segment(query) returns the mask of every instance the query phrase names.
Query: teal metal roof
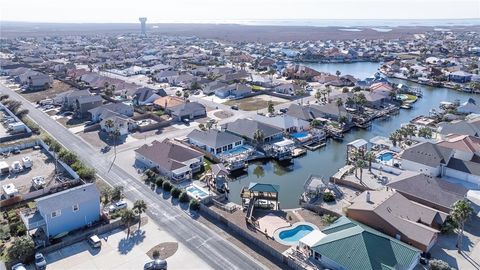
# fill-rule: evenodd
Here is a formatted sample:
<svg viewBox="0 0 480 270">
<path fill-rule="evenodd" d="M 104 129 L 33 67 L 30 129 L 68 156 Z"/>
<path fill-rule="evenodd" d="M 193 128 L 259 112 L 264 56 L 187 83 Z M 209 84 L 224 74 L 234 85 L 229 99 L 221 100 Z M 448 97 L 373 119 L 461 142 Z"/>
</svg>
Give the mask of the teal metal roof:
<svg viewBox="0 0 480 270">
<path fill-rule="evenodd" d="M 321 231 L 328 235 L 314 245 L 313 250 L 320 254 L 329 258 L 346 269 L 372 269 L 376 270 L 391 269 L 401 269 L 409 267 L 419 257 L 420 251 L 395 239 L 370 228 L 352 221 L 345 217 L 341 217 L 334 224 Z"/>
<path fill-rule="evenodd" d="M 248 189 L 251 191 L 262 192 L 274 192 L 278 193 L 280 188 L 278 185 L 268 184 L 251 182 L 249 185 Z"/>
</svg>

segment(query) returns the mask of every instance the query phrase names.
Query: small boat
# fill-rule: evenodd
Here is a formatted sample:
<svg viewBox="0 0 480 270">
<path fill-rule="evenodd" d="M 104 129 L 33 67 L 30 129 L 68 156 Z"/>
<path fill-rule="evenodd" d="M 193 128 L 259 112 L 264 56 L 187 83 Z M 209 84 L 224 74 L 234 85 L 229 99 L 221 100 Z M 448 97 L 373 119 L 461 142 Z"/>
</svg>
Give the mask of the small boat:
<svg viewBox="0 0 480 270">
<path fill-rule="evenodd" d="M 405 109 L 412 109 L 412 106 L 409 104 L 402 104 L 400 107 L 400 108 Z"/>
</svg>

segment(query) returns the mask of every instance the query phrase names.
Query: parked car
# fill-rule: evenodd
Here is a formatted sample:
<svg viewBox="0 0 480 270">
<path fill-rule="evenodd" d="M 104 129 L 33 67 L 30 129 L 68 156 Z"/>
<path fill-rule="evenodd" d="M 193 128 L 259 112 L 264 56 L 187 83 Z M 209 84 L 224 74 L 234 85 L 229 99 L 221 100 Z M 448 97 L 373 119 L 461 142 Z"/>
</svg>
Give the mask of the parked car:
<svg viewBox="0 0 480 270">
<path fill-rule="evenodd" d="M 21 263 L 18 263 L 12 266 L 12 270 L 26 270 L 26 269 L 25 265 Z"/>
<path fill-rule="evenodd" d="M 89 244 L 92 248 L 100 248 L 102 244 L 101 245 L 101 241 L 100 239 L 97 235 L 93 235 L 91 236 L 90 236 L 87 240 Z"/>
<path fill-rule="evenodd" d="M 21 150 L 17 147 L 15 147 L 12 152 L 14 154 L 20 154 L 21 152 Z"/>
<path fill-rule="evenodd" d="M 239 107 L 236 105 L 232 105 L 231 108 L 233 110 L 239 110 Z"/>
<path fill-rule="evenodd" d="M 185 118 L 182 120 L 184 124 L 188 126 L 190 124 L 190 120 L 187 118 Z"/>
<path fill-rule="evenodd" d="M 167 270 L 167 261 L 165 260 L 159 259 L 155 259 L 157 260 L 151 261 L 149 262 L 144 265 L 144 270 Z"/>
<path fill-rule="evenodd" d="M 287 113 L 288 109 L 289 108 L 283 108 L 279 110 L 281 113 Z"/>
<path fill-rule="evenodd" d="M 124 201 L 119 201 L 110 205 L 108 208 L 109 213 L 113 213 L 119 210 L 127 208 L 127 203 Z"/>
<path fill-rule="evenodd" d="M 47 263 L 43 254 L 41 253 L 36 253 L 35 256 L 35 266 L 37 270 L 42 270 L 46 269 L 46 267 Z"/>
</svg>

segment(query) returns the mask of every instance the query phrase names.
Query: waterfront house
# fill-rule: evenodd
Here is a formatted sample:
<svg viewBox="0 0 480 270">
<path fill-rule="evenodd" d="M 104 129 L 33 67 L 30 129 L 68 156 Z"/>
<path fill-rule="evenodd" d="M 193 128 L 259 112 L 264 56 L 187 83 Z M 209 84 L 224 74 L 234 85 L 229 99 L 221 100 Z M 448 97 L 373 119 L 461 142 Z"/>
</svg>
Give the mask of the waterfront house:
<svg viewBox="0 0 480 270">
<path fill-rule="evenodd" d="M 196 146 L 201 148 L 210 153 L 217 155 L 227 151 L 231 151 L 238 148 L 242 146 L 244 142 L 243 138 L 233 134 L 218 130 L 214 129 L 204 131 L 194 130 L 189 134 L 187 136 L 189 143 Z"/>
<path fill-rule="evenodd" d="M 354 199 L 352 201 L 352 205 L 348 206 L 347 215 L 348 217 L 364 224 L 415 247 L 427 253 L 436 242 L 441 227 L 446 220 L 448 213 L 442 212 L 426 206 L 411 201 L 399 193 L 389 188 L 381 190 L 365 191 Z"/>
<path fill-rule="evenodd" d="M 469 98 L 468 101 L 467 101 L 463 103 L 457 108 L 457 112 L 464 114 L 470 114 L 472 113 L 476 114 L 480 114 L 480 106 L 476 104 L 476 102 L 473 98 Z"/>
<path fill-rule="evenodd" d="M 459 70 L 459 71 L 452 72 L 448 74 L 448 80 L 452 82 L 462 83 L 466 83 L 470 82 L 472 78 L 472 74 L 462 71 Z"/>
<path fill-rule="evenodd" d="M 146 144 L 135 150 L 136 162 L 138 165 L 149 168 L 154 168 L 164 175 L 176 182 L 191 179 L 193 173 L 199 172 L 203 165 L 203 154 L 197 151 L 167 139 L 162 142 L 154 140 L 150 146 L 146 145 Z"/>
<path fill-rule="evenodd" d="M 440 146 L 436 144 L 428 142 L 423 142 L 412 146 L 404 150 L 401 155 L 401 165 L 403 169 L 419 172 L 432 176 L 439 176 L 442 171 L 442 166 L 447 165 L 450 159 L 453 155 L 453 150 L 445 147 Z"/>
<path fill-rule="evenodd" d="M 113 112 L 127 117 L 132 117 L 134 113 L 134 111 L 133 107 L 120 102 L 121 103 L 111 103 L 100 106 L 99 106 L 88 111 L 91 115 L 91 121 L 94 122 L 98 122 L 102 120 L 108 115 L 110 115 L 112 111 Z"/>
<path fill-rule="evenodd" d="M 254 120 L 276 127 L 280 129 L 285 133 L 289 133 L 305 131 L 310 129 L 310 124 L 308 121 L 304 120 L 285 114 L 284 115 L 280 115 L 272 117 L 268 117 L 260 115 L 253 116 Z"/>
<path fill-rule="evenodd" d="M 207 116 L 206 115 L 206 109 L 204 105 L 197 102 L 187 102 L 175 106 L 169 107 L 164 111 L 168 114 L 173 118 L 180 121 L 187 119 L 192 120 L 198 118 Z"/>
<path fill-rule="evenodd" d="M 254 120 L 248 119 L 239 119 L 235 121 L 228 123 L 222 126 L 222 130 L 235 134 L 251 142 L 256 142 L 256 137 L 255 135 L 258 131 L 261 135 L 261 143 L 268 143 L 280 140 L 283 138 L 283 132 L 281 129 L 268 124 L 262 123 Z"/>
<path fill-rule="evenodd" d="M 468 189 L 459 184 L 452 183 L 440 178 L 419 173 L 417 174 L 406 174 L 405 175 L 386 185 L 389 187 L 397 191 L 410 200 L 443 212 L 449 213 L 453 204 L 466 196 Z"/>
<path fill-rule="evenodd" d="M 214 94 L 216 90 L 222 89 L 228 86 L 226 83 L 223 83 L 218 81 L 214 81 L 205 85 L 202 90 L 205 95 L 210 95 Z"/>
<path fill-rule="evenodd" d="M 346 217 L 342 216 L 329 226 L 320 231 L 315 230 L 305 236 L 299 240 L 299 246 L 297 250 L 312 260 L 316 260 L 323 268 L 334 269 L 360 269 L 364 270 L 391 269 L 398 269 L 413 270 L 419 262 L 420 258 L 420 251 L 398 240 L 388 236 L 360 223 L 351 220 Z"/>
<path fill-rule="evenodd" d="M 94 183 L 89 183 L 43 197 L 36 199 L 35 201 L 37 209 L 35 213 L 25 213 L 21 215 L 27 230 L 42 228 L 48 238 L 63 234 L 91 225 L 100 219 L 100 193 Z"/>
<path fill-rule="evenodd" d="M 457 120 L 449 122 L 443 122 L 438 124 L 437 132 L 443 137 L 447 136 L 454 133 L 459 134 L 468 135 L 478 137 L 480 137 L 480 117 L 479 117 L 468 120 Z"/>
<path fill-rule="evenodd" d="M 135 122 L 131 119 L 130 118 L 118 113 L 111 111 L 107 111 L 102 115 L 102 119 L 100 122 L 100 129 L 108 133 L 118 130 L 120 136 L 128 135 L 129 132 L 134 129 L 135 125 Z M 107 126 L 107 122 L 108 124 L 110 120 L 113 124 L 114 125 L 111 127 Z"/>
</svg>

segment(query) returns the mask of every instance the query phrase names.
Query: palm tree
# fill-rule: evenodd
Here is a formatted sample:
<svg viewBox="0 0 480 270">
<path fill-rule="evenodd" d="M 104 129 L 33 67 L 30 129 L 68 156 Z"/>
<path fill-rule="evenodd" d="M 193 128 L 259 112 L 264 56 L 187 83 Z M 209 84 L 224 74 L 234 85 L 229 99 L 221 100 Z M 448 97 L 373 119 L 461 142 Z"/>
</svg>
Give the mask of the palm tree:
<svg viewBox="0 0 480 270">
<path fill-rule="evenodd" d="M 395 147 L 397 146 L 397 142 L 401 142 L 401 141 L 403 137 L 401 133 L 397 130 L 393 132 L 392 132 L 389 137 L 389 138 L 392 142 Z"/>
<path fill-rule="evenodd" d="M 112 193 L 112 188 L 108 186 L 106 186 L 106 187 L 102 189 L 100 195 L 101 193 L 101 197 L 103 200 L 103 204 L 106 205 L 110 202 L 110 200 Z"/>
<path fill-rule="evenodd" d="M 120 132 L 118 128 L 116 128 L 116 129 L 112 131 L 110 135 L 112 136 L 114 143 L 114 156 L 116 159 L 116 147 L 117 143 L 116 142 L 118 138 L 119 136 L 120 138 Z"/>
<path fill-rule="evenodd" d="M 360 183 L 362 183 L 363 169 L 365 167 L 365 163 L 364 160 L 360 159 L 358 159 L 355 163 L 355 168 L 358 169 L 359 169 L 360 173 L 360 179 L 359 177 Z"/>
<path fill-rule="evenodd" d="M 466 220 L 470 218 L 471 214 L 473 213 L 473 209 L 471 206 L 469 201 L 465 199 L 463 199 L 455 202 L 452 207 L 450 214 L 452 218 L 455 222 L 457 227 L 457 242 L 456 246 L 457 246 L 458 253 L 461 253 L 463 244 L 463 237 L 464 227 Z"/>
<path fill-rule="evenodd" d="M 258 144 L 260 144 L 264 139 L 264 135 L 262 131 L 260 130 L 256 130 L 253 136 L 254 141 Z"/>
<path fill-rule="evenodd" d="M 372 163 L 374 161 L 376 157 L 374 153 L 370 151 L 367 151 L 364 156 L 366 161 L 368 161 L 369 170 L 371 173 Z"/>
<path fill-rule="evenodd" d="M 314 96 L 318 103 L 320 101 L 322 94 L 319 89 L 317 89 Z"/>
<path fill-rule="evenodd" d="M 336 76 L 338 77 L 342 74 L 341 73 L 338 69 L 336 72 Z"/>
<path fill-rule="evenodd" d="M 131 224 L 135 219 L 135 215 L 133 211 L 129 209 L 125 209 L 121 214 L 121 220 L 127 227 L 127 238 L 129 238 L 130 232 L 130 228 Z"/>
<path fill-rule="evenodd" d="M 330 94 L 332 91 L 331 87 L 329 86 L 331 85 L 327 85 L 325 90 L 327 94 L 328 100 L 330 95 Z"/>
<path fill-rule="evenodd" d="M 421 137 L 428 139 L 432 138 L 432 130 L 430 128 L 426 127 L 421 127 L 423 128 L 420 128 L 418 132 L 418 136 Z"/>
<path fill-rule="evenodd" d="M 141 221 L 141 214 L 145 212 L 147 208 L 147 207 L 146 203 L 142 200 L 136 200 L 134 203 L 133 210 L 138 214 L 139 220 L 138 229 L 140 229 Z"/>
<path fill-rule="evenodd" d="M 339 118 L 341 115 L 341 110 L 340 110 L 344 103 L 343 104 L 343 100 L 342 98 L 338 98 L 336 101 L 336 105 L 338 108 Z"/>
</svg>

